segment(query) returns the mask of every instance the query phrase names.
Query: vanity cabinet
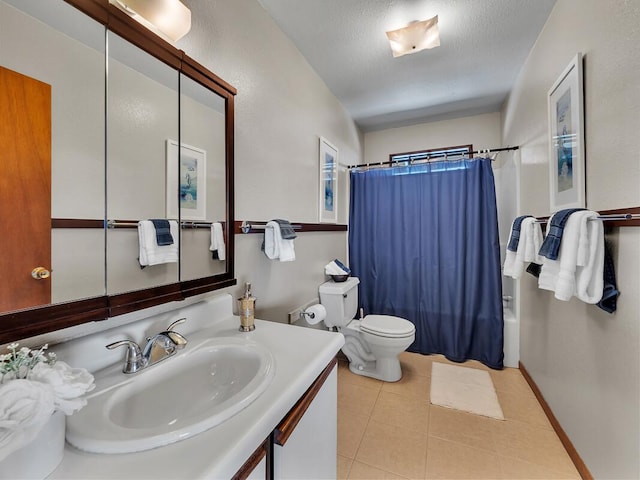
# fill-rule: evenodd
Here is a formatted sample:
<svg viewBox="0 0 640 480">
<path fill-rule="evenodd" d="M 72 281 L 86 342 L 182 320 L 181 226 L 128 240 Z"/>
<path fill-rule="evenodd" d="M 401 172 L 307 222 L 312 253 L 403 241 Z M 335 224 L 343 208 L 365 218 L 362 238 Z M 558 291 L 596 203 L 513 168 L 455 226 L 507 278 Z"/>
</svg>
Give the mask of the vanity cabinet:
<svg viewBox="0 0 640 480">
<path fill-rule="evenodd" d="M 337 372 L 335 359 L 323 372 L 274 432 L 273 460 L 274 480 L 293 479 L 335 479 L 337 470 Z"/>
<path fill-rule="evenodd" d="M 233 478 L 233 480 L 255 479 L 278 480 L 304 480 L 335 479 L 337 474 L 337 360 L 334 358 L 282 420 L 267 440 L 257 449 Z"/>
</svg>

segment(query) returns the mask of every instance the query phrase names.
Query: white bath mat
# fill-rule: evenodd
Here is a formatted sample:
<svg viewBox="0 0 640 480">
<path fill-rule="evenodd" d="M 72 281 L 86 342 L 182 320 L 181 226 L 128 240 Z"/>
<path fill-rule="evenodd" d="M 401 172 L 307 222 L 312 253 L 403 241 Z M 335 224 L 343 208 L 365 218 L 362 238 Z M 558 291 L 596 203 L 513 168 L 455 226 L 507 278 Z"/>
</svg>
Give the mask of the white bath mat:
<svg viewBox="0 0 640 480">
<path fill-rule="evenodd" d="M 472 413 L 497 419 L 504 420 L 504 416 L 497 397 L 490 375 L 487 371 L 435 362 L 433 361 L 431 379 L 431 403 L 439 406 L 456 409 Z"/>
</svg>

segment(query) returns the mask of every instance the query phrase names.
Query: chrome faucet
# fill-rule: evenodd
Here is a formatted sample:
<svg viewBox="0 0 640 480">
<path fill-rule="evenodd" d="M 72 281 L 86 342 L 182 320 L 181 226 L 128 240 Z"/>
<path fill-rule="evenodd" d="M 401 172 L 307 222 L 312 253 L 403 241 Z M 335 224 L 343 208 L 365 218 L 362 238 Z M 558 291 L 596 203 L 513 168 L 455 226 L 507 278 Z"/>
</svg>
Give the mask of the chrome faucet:
<svg viewBox="0 0 640 480">
<path fill-rule="evenodd" d="M 123 373 L 134 373 L 145 368 L 161 361 L 173 355 L 187 344 L 187 339 L 179 333 L 173 330 L 174 327 L 185 322 L 187 318 L 182 318 L 172 323 L 166 330 L 147 338 L 147 343 L 142 351 L 138 344 L 130 340 L 122 340 L 106 345 L 107 349 L 114 349 L 121 346 L 127 346 L 127 351 L 125 358 L 125 364 L 123 368 Z"/>
</svg>

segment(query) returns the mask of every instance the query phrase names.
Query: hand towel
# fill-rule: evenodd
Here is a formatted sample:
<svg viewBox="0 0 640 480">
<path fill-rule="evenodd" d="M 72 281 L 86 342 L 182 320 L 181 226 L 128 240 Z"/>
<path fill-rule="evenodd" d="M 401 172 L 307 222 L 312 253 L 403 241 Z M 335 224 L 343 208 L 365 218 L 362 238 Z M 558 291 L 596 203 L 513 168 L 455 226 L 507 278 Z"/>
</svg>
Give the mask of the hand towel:
<svg viewBox="0 0 640 480">
<path fill-rule="evenodd" d="M 581 232 L 576 271 L 576 291 L 575 296 L 586 303 L 591 304 L 597 304 L 602 298 L 604 286 L 604 228 L 602 220 L 598 219 L 599 213 L 591 211 L 579 212 L 576 214 L 582 217 Z M 581 257 L 581 251 L 587 252 Z"/>
<path fill-rule="evenodd" d="M 554 291 L 557 299 L 567 301 L 574 296 L 587 303 L 593 304 L 598 302 L 602 296 L 603 282 L 604 246 L 602 221 L 597 218 L 599 213 L 585 210 L 571 213 L 563 227 L 562 239 L 556 260 L 544 257 L 538 284 L 540 288 Z M 553 228 L 550 221 L 547 230 Z"/>
<path fill-rule="evenodd" d="M 273 220 L 278 223 L 280 227 L 280 233 L 282 238 L 286 240 L 294 240 L 297 236 L 293 227 L 288 220 L 278 219 Z"/>
<path fill-rule="evenodd" d="M 280 230 L 280 225 L 277 221 L 273 220 L 266 223 L 263 244 L 263 250 L 265 254 L 269 259 L 274 260 L 278 259 L 282 262 L 293 261 L 295 260 L 295 255 L 293 239 L 283 239 Z"/>
<path fill-rule="evenodd" d="M 540 225 L 533 216 L 525 216 L 518 221 L 520 231 L 518 235 L 517 248 L 515 252 L 507 249 L 503 269 L 503 274 L 516 279 L 520 278 L 525 269 L 526 263 L 531 262 L 538 263 L 542 263 L 542 260 L 537 253 L 542 242 L 542 234 Z M 512 232 L 517 220 L 512 225 Z"/>
<path fill-rule="evenodd" d="M 526 218 L 531 217 L 531 215 L 523 215 L 525 216 L 520 216 L 515 219 L 512 224 L 509 242 L 507 248 L 509 250 L 516 253 L 519 242 L 522 221 Z"/>
<path fill-rule="evenodd" d="M 158 264 L 178 262 L 178 246 L 177 241 L 170 245 L 161 246 L 157 245 L 155 228 L 152 222 L 148 220 L 138 222 L 139 248 L 139 261 L 141 268 Z M 173 238 L 178 238 L 179 233 L 177 221 L 169 220 L 170 231 Z"/>
<path fill-rule="evenodd" d="M 569 209 L 561 210 L 553 214 L 549 219 L 547 226 L 547 234 L 541 247 L 538 254 L 551 260 L 557 260 L 564 227 L 571 215 L 576 212 L 586 210 L 582 208 L 575 208 L 573 209 Z"/>
<path fill-rule="evenodd" d="M 151 219 L 150 221 L 152 222 L 155 228 L 156 234 L 156 242 L 158 246 L 170 245 L 174 243 L 173 237 L 171 234 L 169 221 L 165 219 Z"/>
<path fill-rule="evenodd" d="M 336 259 L 331 262 L 325 266 L 325 275 L 346 275 L 350 274 L 350 269 L 343 265 L 339 260 Z"/>
<path fill-rule="evenodd" d="M 215 260 L 219 260 L 224 261 L 226 258 L 226 250 L 224 240 L 224 236 L 221 222 L 213 222 L 211 225 L 211 236 L 210 251 L 212 251 L 212 258 Z"/>
<path fill-rule="evenodd" d="M 619 294 L 616 283 L 615 270 L 612 256 L 606 240 L 604 243 L 604 257 L 603 280 L 604 284 L 603 289 L 603 294 L 601 299 L 597 304 L 598 307 L 609 313 L 614 313 L 617 308 L 617 298 Z"/>
</svg>

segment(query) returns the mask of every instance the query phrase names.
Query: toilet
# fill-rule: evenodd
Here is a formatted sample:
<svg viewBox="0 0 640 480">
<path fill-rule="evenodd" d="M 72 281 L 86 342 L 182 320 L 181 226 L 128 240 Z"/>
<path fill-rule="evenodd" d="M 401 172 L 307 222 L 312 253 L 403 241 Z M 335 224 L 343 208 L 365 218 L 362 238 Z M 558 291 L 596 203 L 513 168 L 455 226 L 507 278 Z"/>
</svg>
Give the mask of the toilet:
<svg viewBox="0 0 640 480">
<path fill-rule="evenodd" d="M 415 326 L 406 319 L 387 315 L 368 315 L 361 319 L 354 320 L 358 307 L 358 290 L 359 278 L 351 277 L 342 282 L 327 281 L 319 287 L 320 302 L 326 309 L 325 325 L 329 328 L 336 327 L 345 337 L 345 343 L 342 350 L 349 360 L 349 368 L 353 373 L 389 382 L 399 381 L 402 376 L 398 355 L 411 345 L 415 338 Z"/>
</svg>

